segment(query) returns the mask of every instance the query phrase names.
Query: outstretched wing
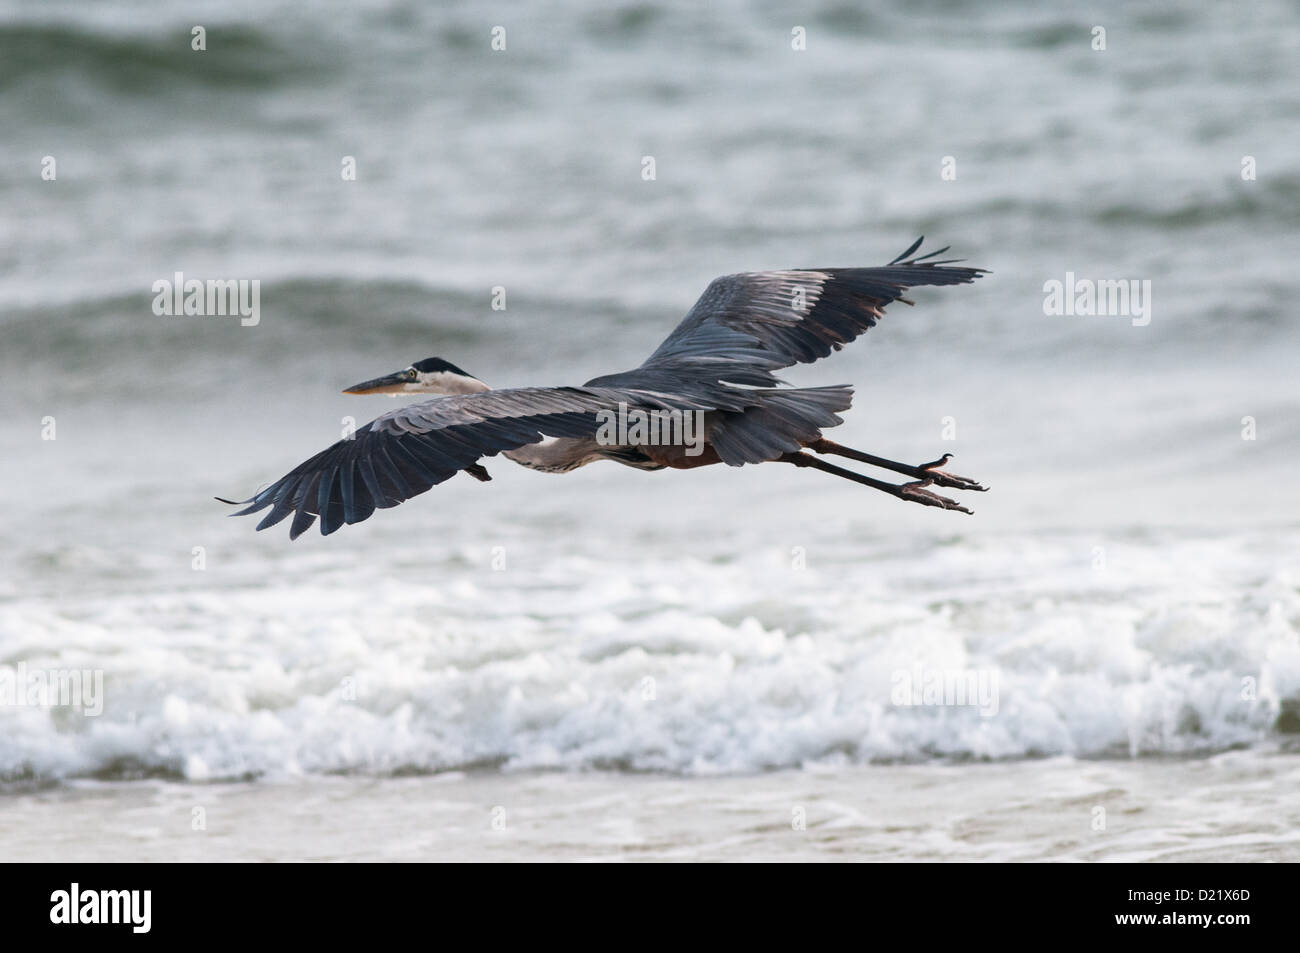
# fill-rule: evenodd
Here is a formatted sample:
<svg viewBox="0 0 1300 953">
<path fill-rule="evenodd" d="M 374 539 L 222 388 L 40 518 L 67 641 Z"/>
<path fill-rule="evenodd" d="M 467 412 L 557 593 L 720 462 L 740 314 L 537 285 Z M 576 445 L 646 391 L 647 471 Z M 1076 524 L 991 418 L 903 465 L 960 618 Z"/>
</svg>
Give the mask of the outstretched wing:
<svg viewBox="0 0 1300 953">
<path fill-rule="evenodd" d="M 982 274 L 984 269 L 951 266 L 955 260 L 932 260 L 948 248 L 912 258 L 924 239 L 920 239 L 887 266 L 871 268 L 828 268 L 734 274 L 714 280 L 678 326 L 642 366 L 646 368 L 691 368 L 734 383 L 770 387 L 776 382 L 771 370 L 824 358 L 875 325 L 887 305 L 898 300 L 913 303 L 902 295 L 912 286 L 969 283 Z"/>
<path fill-rule="evenodd" d="M 269 528 L 295 513 L 289 538 L 298 538 L 320 515 L 322 535 L 367 518 L 378 508 L 393 507 L 466 470 L 484 480 L 487 473 L 474 465 L 480 458 L 552 437 L 592 437 L 598 429 L 597 411 L 617 408 L 619 401 L 632 405 L 655 404 L 654 395 L 605 389 L 560 387 L 506 389 L 460 396 L 441 397 L 405 406 L 383 415 L 311 458 L 243 504 L 250 504 L 233 515 L 247 515 L 271 507 L 256 529 Z"/>
</svg>

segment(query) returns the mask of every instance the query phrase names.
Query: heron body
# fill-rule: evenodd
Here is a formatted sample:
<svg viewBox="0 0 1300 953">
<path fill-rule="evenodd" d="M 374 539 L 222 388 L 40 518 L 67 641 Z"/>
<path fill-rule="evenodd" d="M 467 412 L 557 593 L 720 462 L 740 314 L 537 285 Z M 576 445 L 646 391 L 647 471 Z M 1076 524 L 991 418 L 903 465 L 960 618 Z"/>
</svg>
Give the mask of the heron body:
<svg viewBox="0 0 1300 953">
<path fill-rule="evenodd" d="M 686 316 L 647 360 L 632 370 L 596 378 L 579 387 L 527 387 L 496 390 L 442 358 L 427 358 L 395 373 L 346 388 L 353 394 L 440 395 L 387 412 L 308 460 L 248 500 L 236 516 L 271 508 L 258 525 L 260 531 L 293 515 L 289 537 L 296 538 L 319 518 L 323 535 L 422 493 L 462 471 L 483 482 L 491 479 L 479 460 L 499 454 L 526 468 L 548 473 L 565 473 L 604 459 L 642 470 L 686 469 L 723 463 L 733 466 L 777 461 L 816 469 L 925 505 L 971 512 L 928 486 L 983 491 L 982 484 L 941 470 L 949 457 L 915 467 L 835 444 L 822 431 L 840 424 L 854 393 L 849 385 L 797 388 L 784 386 L 773 371 L 825 357 L 875 325 L 888 304 L 902 300 L 909 287 L 971 283 L 984 271 L 934 259 L 946 249 L 915 258 L 921 239 L 888 265 L 872 268 L 831 268 L 745 273 L 715 279 Z M 684 426 L 670 439 L 644 439 L 639 428 L 624 427 L 625 417 L 682 422 L 689 413 L 693 441 L 683 440 Z M 837 455 L 913 477 L 911 483 L 891 484 L 829 463 L 824 455 Z M 617 414 L 621 425 L 615 432 L 607 426 Z"/>
<path fill-rule="evenodd" d="M 507 450 L 502 455 L 526 468 L 547 473 L 566 473 L 599 460 L 610 460 L 639 469 L 648 470 L 662 469 L 664 465 L 655 463 L 640 447 L 602 445 L 592 438 L 557 438 L 525 446 L 517 450 Z"/>
</svg>

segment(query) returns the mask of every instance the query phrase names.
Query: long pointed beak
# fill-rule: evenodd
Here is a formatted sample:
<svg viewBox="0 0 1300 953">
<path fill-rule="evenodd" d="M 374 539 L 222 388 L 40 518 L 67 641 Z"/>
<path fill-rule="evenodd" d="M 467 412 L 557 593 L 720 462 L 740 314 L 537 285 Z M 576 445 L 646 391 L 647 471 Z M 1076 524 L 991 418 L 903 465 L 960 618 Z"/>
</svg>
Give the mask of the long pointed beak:
<svg viewBox="0 0 1300 953">
<path fill-rule="evenodd" d="M 411 382 L 405 372 L 397 372 L 348 387 L 342 392 L 348 394 L 405 393 L 405 385 Z"/>
</svg>

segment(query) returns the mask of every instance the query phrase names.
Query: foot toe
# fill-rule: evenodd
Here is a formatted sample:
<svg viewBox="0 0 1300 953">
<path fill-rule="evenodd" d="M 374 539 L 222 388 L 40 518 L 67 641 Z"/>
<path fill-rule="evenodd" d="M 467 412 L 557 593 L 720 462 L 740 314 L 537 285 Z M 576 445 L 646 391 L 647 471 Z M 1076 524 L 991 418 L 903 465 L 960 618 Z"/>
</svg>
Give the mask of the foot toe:
<svg viewBox="0 0 1300 953">
<path fill-rule="evenodd" d="M 901 497 L 925 505 L 960 511 L 974 515 L 971 510 L 946 497 L 941 496 L 926 489 L 934 481 L 928 480 L 905 484 L 899 488 Z"/>
</svg>

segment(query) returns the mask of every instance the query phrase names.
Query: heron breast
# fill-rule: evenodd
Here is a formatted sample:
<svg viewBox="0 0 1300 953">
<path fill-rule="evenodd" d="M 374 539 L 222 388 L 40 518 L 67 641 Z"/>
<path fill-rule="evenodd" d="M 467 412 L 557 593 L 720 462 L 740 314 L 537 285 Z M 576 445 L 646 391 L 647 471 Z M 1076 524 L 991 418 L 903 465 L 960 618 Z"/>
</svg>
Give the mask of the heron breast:
<svg viewBox="0 0 1300 953">
<path fill-rule="evenodd" d="M 715 464 L 722 462 L 712 445 L 706 443 L 699 454 L 689 455 L 687 451 L 695 448 L 678 445 L 643 445 L 638 448 L 652 461 L 657 465 L 677 469 L 688 469 Z"/>
</svg>

